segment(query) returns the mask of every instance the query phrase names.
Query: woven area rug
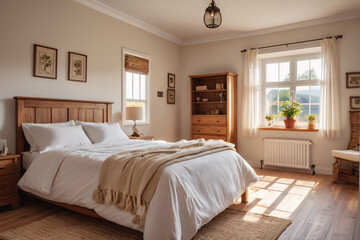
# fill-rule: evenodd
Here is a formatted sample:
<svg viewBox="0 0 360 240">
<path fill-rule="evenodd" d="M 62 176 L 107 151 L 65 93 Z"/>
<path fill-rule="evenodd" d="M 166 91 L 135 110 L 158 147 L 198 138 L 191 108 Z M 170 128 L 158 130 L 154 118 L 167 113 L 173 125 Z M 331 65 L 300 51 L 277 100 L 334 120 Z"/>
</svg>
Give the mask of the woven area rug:
<svg viewBox="0 0 360 240">
<path fill-rule="evenodd" d="M 55 214 L 43 219 L 24 226 L 19 227 L 15 229 L 0 233 L 0 239 L 13 240 L 33 239 L 40 240 L 55 240 L 64 239 L 68 240 L 83 239 L 127 239 L 138 240 L 142 239 L 142 233 L 128 228 L 123 227 L 107 221 L 82 215 L 72 212 L 67 211 Z M 244 239 L 248 240 L 257 239 L 270 240 L 277 239 L 284 230 L 291 224 L 290 220 L 273 217 L 236 210 L 227 209 L 220 214 L 199 230 L 194 239 L 199 240 L 216 240 L 220 239 L 225 240 L 239 240 Z"/>
</svg>

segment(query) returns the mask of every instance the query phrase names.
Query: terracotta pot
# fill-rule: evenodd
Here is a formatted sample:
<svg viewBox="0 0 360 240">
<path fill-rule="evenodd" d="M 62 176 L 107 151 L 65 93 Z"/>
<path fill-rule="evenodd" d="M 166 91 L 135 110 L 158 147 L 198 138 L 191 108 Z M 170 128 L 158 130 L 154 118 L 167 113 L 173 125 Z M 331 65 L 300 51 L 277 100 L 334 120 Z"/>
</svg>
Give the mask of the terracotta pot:
<svg viewBox="0 0 360 240">
<path fill-rule="evenodd" d="M 316 127 L 315 123 L 313 122 L 315 121 L 309 121 L 308 124 L 308 129 L 315 129 Z"/>
<path fill-rule="evenodd" d="M 285 119 L 284 121 L 286 129 L 287 128 L 294 128 L 296 120 L 294 119 Z"/>
</svg>

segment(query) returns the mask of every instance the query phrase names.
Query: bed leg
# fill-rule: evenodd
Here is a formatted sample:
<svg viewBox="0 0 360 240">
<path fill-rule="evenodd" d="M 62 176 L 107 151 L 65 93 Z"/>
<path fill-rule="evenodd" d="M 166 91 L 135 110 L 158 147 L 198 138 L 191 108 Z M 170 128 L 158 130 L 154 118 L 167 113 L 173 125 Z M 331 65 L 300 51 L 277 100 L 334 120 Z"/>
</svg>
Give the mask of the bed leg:
<svg viewBox="0 0 360 240">
<path fill-rule="evenodd" d="M 243 203 L 247 203 L 248 201 L 248 188 L 246 188 L 245 191 L 241 196 L 241 202 Z"/>
</svg>

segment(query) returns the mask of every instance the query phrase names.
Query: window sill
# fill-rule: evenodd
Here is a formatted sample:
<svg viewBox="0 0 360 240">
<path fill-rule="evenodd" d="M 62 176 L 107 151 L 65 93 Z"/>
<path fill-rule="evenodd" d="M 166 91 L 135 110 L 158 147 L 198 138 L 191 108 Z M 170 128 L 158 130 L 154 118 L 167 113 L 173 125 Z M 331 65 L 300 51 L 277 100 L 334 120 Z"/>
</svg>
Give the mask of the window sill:
<svg viewBox="0 0 360 240">
<path fill-rule="evenodd" d="M 317 132 L 320 130 L 318 129 L 299 128 L 293 128 L 277 127 L 262 127 L 258 129 L 260 130 L 264 130 L 281 131 L 293 131 L 310 132 Z"/>
</svg>

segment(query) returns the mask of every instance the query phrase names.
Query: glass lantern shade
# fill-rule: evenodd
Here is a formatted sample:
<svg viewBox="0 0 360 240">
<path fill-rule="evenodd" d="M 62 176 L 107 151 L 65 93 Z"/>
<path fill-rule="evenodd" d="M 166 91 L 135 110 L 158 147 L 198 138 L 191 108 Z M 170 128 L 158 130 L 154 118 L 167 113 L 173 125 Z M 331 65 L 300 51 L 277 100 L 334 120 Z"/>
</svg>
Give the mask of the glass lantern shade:
<svg viewBox="0 0 360 240">
<path fill-rule="evenodd" d="M 217 7 L 216 6 L 214 0 L 212 0 L 208 8 L 206 8 L 204 16 L 204 24 L 209 28 L 216 28 L 220 26 L 222 22 L 222 17 L 220 11 L 221 10 Z"/>
</svg>

